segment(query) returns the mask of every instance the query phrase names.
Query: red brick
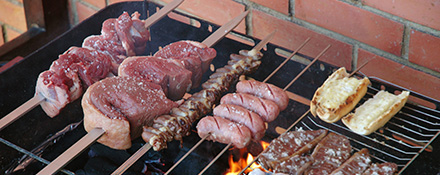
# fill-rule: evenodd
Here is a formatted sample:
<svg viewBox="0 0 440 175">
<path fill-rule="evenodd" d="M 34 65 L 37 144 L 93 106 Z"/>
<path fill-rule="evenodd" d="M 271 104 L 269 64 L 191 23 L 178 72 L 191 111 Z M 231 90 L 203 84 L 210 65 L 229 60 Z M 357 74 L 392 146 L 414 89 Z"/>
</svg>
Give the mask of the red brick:
<svg viewBox="0 0 440 175">
<path fill-rule="evenodd" d="M 134 1 L 144 1 L 142 0 L 109 0 L 109 4 L 111 4 L 121 2 Z"/>
<path fill-rule="evenodd" d="M 104 8 L 106 5 L 106 0 L 85 0 L 83 1 L 89 3 L 89 4 L 94 6 L 100 9 Z"/>
<path fill-rule="evenodd" d="M 328 29 L 370 45 L 396 55 L 400 56 L 401 52 L 401 44 L 403 36 L 403 32 L 404 28 L 403 24 L 398 23 L 373 13 L 356 7 L 346 3 L 335 0 L 295 0 L 295 16 L 299 18 Z"/>
<path fill-rule="evenodd" d="M 83 21 L 84 20 L 91 16 L 97 12 L 97 10 L 95 10 L 80 2 L 76 2 L 77 13 L 79 22 Z"/>
<path fill-rule="evenodd" d="M 269 0 L 271 1 L 265 0 L 250 0 L 254 2 L 262 5 L 275 10 L 279 12 L 283 13 L 287 15 L 289 15 L 289 1 L 287 0 Z"/>
<path fill-rule="evenodd" d="M 21 35 L 21 33 L 14 30 L 9 27 L 5 27 L 5 31 L 4 31 L 6 35 L 5 36 L 5 40 L 6 38 L 7 42 L 12 40 Z"/>
<path fill-rule="evenodd" d="M 368 60 L 372 60 L 360 71 L 368 76 L 372 76 L 377 77 L 392 83 L 422 94 L 431 97 L 435 99 L 440 100 L 440 85 L 440 79 L 433 76 L 398 63 L 388 59 L 379 56 L 367 51 L 360 49 L 358 55 L 358 64 L 362 64 Z"/>
<path fill-rule="evenodd" d="M 409 61 L 418 64 L 436 71 L 440 72 L 440 61 L 438 56 L 440 55 L 440 38 L 414 30 L 411 30 L 410 36 L 409 51 Z"/>
<path fill-rule="evenodd" d="M 298 25 L 291 22 L 279 19 L 259 11 L 253 9 L 252 14 L 252 19 L 253 37 L 262 38 L 277 29 L 277 32 L 271 42 L 272 43 L 291 50 L 298 48 L 309 36 L 311 39 L 299 52 L 312 57 L 317 56 L 327 45 L 331 44 L 330 49 L 319 59 L 321 60 L 337 66 L 341 66 L 345 67 L 349 70 L 351 70 L 352 50 L 352 46 L 348 44 L 315 32 Z"/>
<path fill-rule="evenodd" d="M 0 0 L 0 22 L 2 22 L 11 26 L 18 29 L 18 30 L 25 31 L 27 30 L 27 28 L 24 10 L 23 6 L 17 5 L 7 1 L 8 0 Z"/>
<path fill-rule="evenodd" d="M 440 0 L 426 0 L 422 1 L 406 0 L 393 1 L 373 0 L 362 0 L 363 4 L 373 7 L 386 12 L 409 20 L 435 29 L 440 30 Z"/>
<path fill-rule="evenodd" d="M 5 40 L 4 42 L 3 33 L 3 28 L 0 24 L 0 46 L 4 44 Z"/>
<path fill-rule="evenodd" d="M 245 6 L 236 2 L 232 0 L 185 0 L 178 8 L 190 13 L 194 15 L 198 18 L 211 22 L 218 25 L 222 25 L 226 23 L 243 12 L 245 11 Z M 233 30 L 238 32 L 245 33 L 245 20 L 244 20 Z M 174 0 L 164 0 L 164 2 L 169 3 Z"/>
</svg>

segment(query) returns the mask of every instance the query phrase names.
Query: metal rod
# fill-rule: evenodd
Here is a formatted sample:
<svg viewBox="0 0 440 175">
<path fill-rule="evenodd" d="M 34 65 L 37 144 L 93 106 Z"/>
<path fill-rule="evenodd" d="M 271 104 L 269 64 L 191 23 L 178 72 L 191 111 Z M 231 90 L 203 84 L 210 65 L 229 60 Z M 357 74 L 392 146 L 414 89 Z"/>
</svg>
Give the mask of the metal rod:
<svg viewBox="0 0 440 175">
<path fill-rule="evenodd" d="M 232 143 L 229 143 L 214 159 L 198 174 L 199 175 L 203 174 L 215 161 L 229 149 L 232 145 Z"/>
<path fill-rule="evenodd" d="M 280 64 L 277 68 L 278 69 L 276 69 L 267 77 L 266 78 L 263 82 L 267 82 L 280 68 L 284 65 L 300 50 L 305 46 L 305 44 L 309 42 L 310 38 L 310 37 L 308 38 L 300 45 L 296 51 L 295 51 Z"/>
<path fill-rule="evenodd" d="M 119 175 L 123 173 L 141 157 L 152 147 L 150 144 L 147 143 L 144 145 L 135 153 L 128 159 L 117 169 L 111 174 L 113 175 Z"/>
</svg>

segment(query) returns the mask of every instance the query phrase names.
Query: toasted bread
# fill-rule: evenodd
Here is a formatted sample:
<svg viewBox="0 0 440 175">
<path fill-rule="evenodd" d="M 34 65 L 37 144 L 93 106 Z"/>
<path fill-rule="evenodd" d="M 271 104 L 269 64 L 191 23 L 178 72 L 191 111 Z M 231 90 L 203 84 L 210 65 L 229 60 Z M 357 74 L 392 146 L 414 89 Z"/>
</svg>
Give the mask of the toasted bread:
<svg viewBox="0 0 440 175">
<path fill-rule="evenodd" d="M 329 76 L 322 86 L 317 89 L 311 101 L 310 110 L 313 116 L 318 116 L 324 121 L 330 123 L 336 122 L 351 111 L 365 94 L 370 83 L 369 79 L 365 76 L 363 79 L 359 79 L 352 77 L 348 77 L 349 75 L 344 67 L 342 67 Z"/>
<path fill-rule="evenodd" d="M 355 113 L 351 113 L 346 116 L 342 119 L 343 123 L 354 132 L 362 135 L 366 135 L 370 134 L 386 124 L 405 104 L 409 96 L 409 91 L 403 91 L 400 95 L 395 95 L 385 91 L 381 90 L 374 97 L 369 99 L 355 110 Z"/>
</svg>

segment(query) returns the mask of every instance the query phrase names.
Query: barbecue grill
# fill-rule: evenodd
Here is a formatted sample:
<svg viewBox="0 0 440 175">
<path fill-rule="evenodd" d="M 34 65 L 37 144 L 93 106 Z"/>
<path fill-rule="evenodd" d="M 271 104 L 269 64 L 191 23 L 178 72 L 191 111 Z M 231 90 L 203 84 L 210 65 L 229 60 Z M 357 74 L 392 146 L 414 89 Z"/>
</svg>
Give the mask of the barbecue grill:
<svg viewBox="0 0 440 175">
<path fill-rule="evenodd" d="M 307 114 L 294 127 L 308 130 L 313 129 L 327 129 L 332 132 L 348 136 L 355 151 L 365 148 L 369 149 L 375 163 L 387 161 L 397 163 L 402 174 L 418 174 L 439 172 L 440 161 L 436 158 L 440 155 L 438 139 L 434 141 L 440 133 L 440 102 L 436 100 L 411 91 L 412 96 L 434 104 L 436 108 L 432 109 L 415 103 L 408 102 L 398 114 L 384 127 L 368 136 L 361 136 L 352 132 L 340 122 L 329 124 L 315 118 L 311 114 Z M 52 136 L 61 131 L 56 140 L 51 141 L 41 154 L 37 153 L 42 159 L 30 162 L 25 169 L 15 174 L 34 174 L 45 166 L 44 160 L 51 161 L 86 134 L 81 122 L 83 115 L 79 99 L 68 105 L 56 118 L 50 118 L 38 107 L 29 112 L 24 116 L 1 131 L 0 157 L 1 173 L 13 166 L 14 167 L 21 157 L 32 150 Z M 27 57 L 17 65 L 0 74 L 0 90 L 2 94 L 0 98 L 0 116 L 4 116 L 29 99 L 34 96 L 36 80 L 40 72 L 47 70 L 52 62 L 62 53 L 72 46 L 81 46 L 83 40 L 88 36 L 100 33 L 101 25 L 105 19 L 118 17 L 124 10 L 131 14 L 137 10 L 142 14 L 141 19 L 146 19 L 143 2 L 124 2 L 111 5 L 100 11 Z M 185 39 L 199 41 L 203 40 L 219 27 L 203 20 L 192 18 L 200 22 L 200 27 L 189 25 L 166 17 L 151 27 L 151 40 L 148 44 L 144 55 L 149 55 L 169 43 Z M 337 67 L 317 60 L 287 91 L 310 100 L 315 91 Z M 176 141 L 169 143 L 169 148 L 159 152 L 150 151 L 143 160 L 150 160 L 150 169 L 158 168 L 165 172 L 174 162 L 194 145 L 200 139 L 194 131 L 190 136 L 186 137 L 182 145 Z M 216 156 L 225 145 L 206 141 L 173 171 L 177 174 L 197 174 Z M 286 128 L 299 119 L 309 108 L 306 100 L 299 101 L 291 100 L 287 109 L 281 112 L 279 117 L 269 124 L 264 140 L 268 142 L 278 136 L 277 127 Z M 136 139 L 133 148 L 127 151 L 113 150 L 96 143 L 90 148 L 76 158 L 61 173 L 77 172 L 89 165 L 90 155 L 98 150 L 103 149 L 110 154 L 120 155 L 122 163 L 132 153 L 144 143 L 141 139 Z M 291 51 L 269 43 L 263 55 L 261 67 L 249 77 L 262 81 L 284 61 L 284 55 L 278 50 Z M 217 68 L 223 67 L 229 59 L 229 55 L 243 49 L 251 49 L 251 46 L 229 38 L 225 38 L 213 47 L 217 50 L 217 55 L 212 64 Z M 268 82 L 284 88 L 293 78 L 307 66 L 297 61 L 293 60 L 284 65 Z M 392 92 L 408 89 L 390 83 L 377 77 L 369 77 L 372 83 L 364 100 L 382 89 Z M 222 174 L 228 167 L 226 159 L 227 155 L 223 155 L 205 174 Z M 155 13 L 159 5 L 151 2 L 146 2 L 146 6 L 150 14 Z M 235 37 L 258 43 L 258 39 L 238 33 L 234 33 Z M 204 76 L 202 81 L 206 81 L 212 72 L 208 71 Z M 298 53 L 307 62 L 313 58 Z M 198 92 L 202 88 L 195 88 L 190 93 Z M 158 157 L 162 160 L 163 166 L 157 163 Z M 104 174 L 107 167 L 101 167 Z M 362 76 L 361 72 L 356 76 Z"/>
</svg>

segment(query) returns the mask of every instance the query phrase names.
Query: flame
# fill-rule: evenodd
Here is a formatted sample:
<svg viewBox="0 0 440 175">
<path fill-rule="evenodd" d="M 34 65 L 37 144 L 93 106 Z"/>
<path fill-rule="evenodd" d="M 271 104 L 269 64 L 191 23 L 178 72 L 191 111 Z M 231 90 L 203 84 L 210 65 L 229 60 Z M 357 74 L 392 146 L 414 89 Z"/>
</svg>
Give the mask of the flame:
<svg viewBox="0 0 440 175">
<path fill-rule="evenodd" d="M 254 158 L 250 153 L 248 153 L 246 148 L 240 150 L 240 158 L 236 163 L 233 159 L 233 155 L 230 155 L 228 159 L 228 164 L 229 162 L 230 167 L 225 174 L 226 175 L 236 175 L 240 172 L 255 159 Z M 246 174 L 253 170 L 253 169 L 257 169 L 261 168 L 261 166 L 254 162 L 253 162 L 249 168 L 244 171 Z M 262 141 L 260 142 L 263 148 L 265 149 L 268 147 L 269 143 Z M 244 159 L 242 155 L 246 154 L 247 153 L 246 159 L 245 157 Z"/>
</svg>

